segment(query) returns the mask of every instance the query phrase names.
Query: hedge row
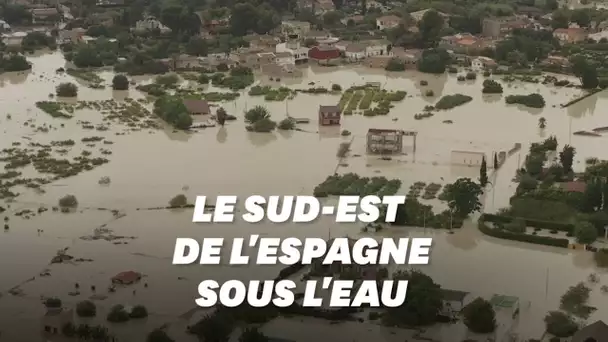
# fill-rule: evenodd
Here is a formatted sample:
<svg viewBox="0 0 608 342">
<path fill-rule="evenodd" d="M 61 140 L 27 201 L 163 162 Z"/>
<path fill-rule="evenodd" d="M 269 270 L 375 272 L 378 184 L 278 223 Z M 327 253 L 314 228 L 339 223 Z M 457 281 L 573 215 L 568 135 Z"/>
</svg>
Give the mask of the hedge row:
<svg viewBox="0 0 608 342">
<path fill-rule="evenodd" d="M 568 248 L 570 241 L 564 238 L 556 238 L 533 235 L 528 234 L 514 233 L 507 231 L 488 227 L 485 223 L 485 216 L 489 214 L 483 214 L 478 221 L 478 225 L 479 229 L 483 234 L 498 238 L 531 243 L 549 246 Z"/>
<path fill-rule="evenodd" d="M 574 226 L 571 224 L 549 221 L 537 220 L 521 218 L 526 222 L 526 226 L 530 227 L 560 231 L 568 233 L 574 233 Z M 483 214 L 483 220 L 487 222 L 498 223 L 506 224 L 511 222 L 516 219 L 516 217 L 501 215 L 487 214 Z"/>
</svg>

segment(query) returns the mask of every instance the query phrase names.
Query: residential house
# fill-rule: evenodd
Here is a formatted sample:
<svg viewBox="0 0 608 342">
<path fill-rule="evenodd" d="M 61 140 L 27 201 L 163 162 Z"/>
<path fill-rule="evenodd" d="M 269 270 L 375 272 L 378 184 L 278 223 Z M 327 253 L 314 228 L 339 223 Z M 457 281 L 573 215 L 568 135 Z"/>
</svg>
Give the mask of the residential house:
<svg viewBox="0 0 608 342">
<path fill-rule="evenodd" d="M 336 59 L 340 58 L 340 52 L 337 48 L 327 45 L 321 45 L 311 48 L 309 51 L 309 59 L 315 60 L 319 63 L 328 63 Z"/>
<path fill-rule="evenodd" d="M 276 60 L 275 54 L 271 52 L 255 52 L 255 50 L 249 50 L 247 49 L 242 52 L 237 54 L 237 62 L 246 66 L 253 69 L 258 69 L 265 65 L 270 64 L 274 64 Z"/>
<path fill-rule="evenodd" d="M 365 42 L 366 48 L 366 52 L 365 50 L 366 57 L 380 56 L 384 56 L 389 55 L 389 48 L 390 44 L 388 41 L 384 40 L 371 40 L 373 41 L 369 41 Z"/>
<path fill-rule="evenodd" d="M 562 42 L 573 43 L 584 41 L 587 37 L 587 33 L 584 29 L 572 27 L 567 29 L 561 28 L 554 30 L 553 35 L 557 39 Z"/>
<path fill-rule="evenodd" d="M 411 13 L 410 14 L 410 15 L 414 21 L 416 23 L 420 22 L 426 13 L 435 9 L 427 9 L 419 11 Z M 442 12 L 437 11 L 440 16 L 444 18 L 444 25 L 448 26 L 448 20 L 450 16 L 449 15 Z"/>
<path fill-rule="evenodd" d="M 465 306 L 465 298 L 470 295 L 468 292 L 458 291 L 457 290 L 441 289 L 442 297 L 443 304 L 441 314 L 455 319 Z"/>
<path fill-rule="evenodd" d="M 295 65 L 295 57 L 293 53 L 285 51 L 286 52 L 278 52 L 274 54 L 275 56 L 275 63 L 278 65 Z"/>
<path fill-rule="evenodd" d="M 57 43 L 61 45 L 64 44 L 70 44 L 68 43 L 76 44 L 82 42 L 83 38 L 85 34 L 86 30 L 82 28 L 74 28 L 70 30 L 62 30 L 58 32 Z"/>
<path fill-rule="evenodd" d="M 341 111 L 340 107 L 336 105 L 332 105 L 328 106 L 320 105 L 318 114 L 319 118 L 319 124 L 323 126 L 327 126 L 340 125 L 341 115 Z"/>
<path fill-rule="evenodd" d="M 292 78 L 298 77 L 302 77 L 303 73 L 300 69 L 296 68 L 294 64 L 286 64 L 282 65 L 274 64 L 266 64 L 261 66 L 261 71 L 266 75 L 277 78 L 294 77 Z"/>
<path fill-rule="evenodd" d="M 450 50 L 456 53 L 463 53 L 470 54 L 481 50 L 487 47 L 493 47 L 493 41 L 480 38 L 467 33 L 462 34 L 458 34 L 451 36 L 446 36 L 442 37 L 439 43 L 439 46 L 446 49 L 446 50 Z"/>
<path fill-rule="evenodd" d="M 355 42 L 350 41 L 342 40 L 339 41 L 332 45 L 334 47 L 340 51 L 342 53 L 344 53 L 349 45 L 353 44 Z"/>
<path fill-rule="evenodd" d="M 45 335 L 58 335 L 62 334 L 62 330 L 65 325 L 69 323 L 73 323 L 74 315 L 72 309 L 58 308 L 49 308 L 45 314 L 42 320 L 42 330 Z"/>
<path fill-rule="evenodd" d="M 260 35 L 254 34 L 245 37 L 245 40 L 249 42 L 250 47 L 254 48 L 263 49 L 269 51 L 274 51 L 277 44 L 281 43 L 280 38 L 270 35 Z"/>
<path fill-rule="evenodd" d="M 199 99 L 184 99 L 183 103 L 187 109 L 190 115 L 209 115 L 211 112 L 209 104 L 207 101 Z"/>
<path fill-rule="evenodd" d="M 21 46 L 21 44 L 23 40 L 27 35 L 27 33 L 23 32 L 15 32 L 13 33 L 8 33 L 2 34 L 2 42 L 7 46 Z"/>
<path fill-rule="evenodd" d="M 6 32 L 11 30 L 11 28 L 9 24 L 5 21 L 4 20 L 0 20 L 0 32 Z"/>
<path fill-rule="evenodd" d="M 153 16 L 148 16 L 142 20 L 136 22 L 136 26 L 132 30 L 136 32 L 142 32 L 154 30 L 160 30 L 161 33 L 168 33 L 172 30 L 163 24 Z"/>
<path fill-rule="evenodd" d="M 201 34 L 208 36 L 212 36 L 218 33 L 219 30 L 228 26 L 229 24 L 229 18 L 225 18 L 209 20 L 204 19 L 201 14 L 197 13 L 198 14 L 202 24 L 201 27 Z"/>
<path fill-rule="evenodd" d="M 275 50 L 277 53 L 288 52 L 294 56 L 294 60 L 296 64 L 304 63 L 308 61 L 308 53 L 310 49 L 303 45 L 298 41 L 289 41 L 289 42 L 277 44 Z"/>
<path fill-rule="evenodd" d="M 171 70 L 196 70 L 201 68 L 201 61 L 199 57 L 185 54 L 182 54 L 171 58 Z"/>
<path fill-rule="evenodd" d="M 281 25 L 281 33 L 283 36 L 288 37 L 295 39 L 299 39 L 306 36 L 307 33 L 311 31 L 311 25 L 309 22 L 299 21 L 283 21 Z"/>
<path fill-rule="evenodd" d="M 312 30 L 306 34 L 306 39 L 311 39 L 316 41 L 321 44 L 326 44 L 335 43 L 339 41 L 339 39 L 334 37 L 333 36 L 330 32 L 326 31 L 320 31 Z"/>
<path fill-rule="evenodd" d="M 32 17 L 34 23 L 56 21 L 61 18 L 58 9 L 54 7 L 46 7 L 44 8 L 35 8 L 30 10 Z"/>
<path fill-rule="evenodd" d="M 367 58 L 366 51 L 368 47 L 366 44 L 360 43 L 349 43 L 344 52 L 345 57 L 349 60 L 352 61 L 358 61 L 364 59 L 366 56 Z"/>
<path fill-rule="evenodd" d="M 604 30 L 591 34 L 589 34 L 588 38 L 594 40 L 595 42 L 599 42 L 603 40 L 603 41 L 608 40 L 608 31 Z"/>
<path fill-rule="evenodd" d="M 577 180 L 578 181 L 572 181 L 568 182 L 558 183 L 560 188 L 565 191 L 568 192 L 573 192 L 584 193 L 586 190 L 587 186 L 585 182 Z"/>
<path fill-rule="evenodd" d="M 96 5 L 98 7 L 104 8 L 121 7 L 125 6 L 125 0 L 97 0 Z"/>
<path fill-rule="evenodd" d="M 332 0 L 316 0 L 315 8 L 315 12 L 317 13 L 324 14 L 328 12 L 333 11 L 335 10 L 335 6 Z"/>
<path fill-rule="evenodd" d="M 376 56 L 368 57 L 365 61 L 366 66 L 370 68 L 385 69 L 390 61 L 393 57 L 391 56 L 386 55 L 382 56 Z"/>
<path fill-rule="evenodd" d="M 111 278 L 112 283 L 117 284 L 125 285 L 129 285 L 137 282 L 142 279 L 140 278 L 143 276 L 139 273 L 134 271 L 125 271 L 125 272 L 118 273 L 118 274 Z"/>
<path fill-rule="evenodd" d="M 533 22 L 524 16 L 511 16 L 509 17 L 504 17 L 496 18 L 498 17 L 485 18 L 482 23 L 482 36 L 492 38 L 497 38 L 508 34 L 515 29 L 520 29 L 524 28 L 533 27 Z"/>
<path fill-rule="evenodd" d="M 473 70 L 479 71 L 496 68 L 498 64 L 492 59 L 484 56 L 480 56 L 472 60 L 471 65 Z"/>
<path fill-rule="evenodd" d="M 415 69 L 418 62 L 422 55 L 422 50 L 416 49 L 411 49 L 407 50 L 401 47 L 393 47 L 391 50 L 392 57 L 398 59 L 403 62 L 408 69 Z"/>
<path fill-rule="evenodd" d="M 394 15 L 385 15 L 387 16 L 382 16 L 376 19 L 376 27 L 380 30 L 382 30 L 394 28 L 399 26 L 401 22 L 402 18 L 398 17 Z"/>
<path fill-rule="evenodd" d="M 542 61 L 542 64 L 547 65 L 553 66 L 557 66 L 563 68 L 567 68 L 570 64 L 569 59 L 565 57 L 561 56 L 549 55 L 546 59 Z"/>
<path fill-rule="evenodd" d="M 388 129 L 374 129 L 372 128 L 368 130 L 367 137 L 367 152 L 374 154 L 384 154 L 401 153 L 403 149 L 403 137 L 406 133 L 402 130 Z"/>
<path fill-rule="evenodd" d="M 315 15 L 320 16 L 330 11 L 336 10 L 332 0 L 297 0 L 296 5 L 298 9 L 303 10 L 312 11 Z"/>
<path fill-rule="evenodd" d="M 576 332 L 572 337 L 570 341 L 573 342 L 608 342 L 608 325 L 601 320 L 584 327 Z"/>
</svg>

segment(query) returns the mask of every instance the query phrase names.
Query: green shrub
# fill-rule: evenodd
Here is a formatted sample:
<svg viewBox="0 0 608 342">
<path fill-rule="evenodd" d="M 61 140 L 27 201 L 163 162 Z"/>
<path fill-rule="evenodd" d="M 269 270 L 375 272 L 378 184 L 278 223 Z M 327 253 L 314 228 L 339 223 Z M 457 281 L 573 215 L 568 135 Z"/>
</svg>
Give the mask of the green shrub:
<svg viewBox="0 0 608 342">
<path fill-rule="evenodd" d="M 474 72 L 468 72 L 465 77 L 468 80 L 475 80 L 477 78 L 477 74 Z"/>
<path fill-rule="evenodd" d="M 62 303 L 61 299 L 52 297 L 54 298 L 47 298 L 44 303 L 44 305 L 48 308 L 60 308 L 62 307 Z"/>
<path fill-rule="evenodd" d="M 542 229 L 548 229 L 560 231 L 565 232 L 573 232 L 574 228 L 572 224 L 557 222 L 537 220 L 532 219 L 520 218 L 524 221 L 526 226 L 535 228 L 539 230 Z M 515 217 L 503 215 L 488 214 L 484 214 L 484 220 L 487 222 L 506 224 L 511 222 L 516 219 Z"/>
<path fill-rule="evenodd" d="M 435 104 L 435 108 L 439 110 L 445 110 L 453 108 L 458 106 L 463 105 L 471 101 L 472 101 L 472 97 L 466 95 L 460 94 L 456 94 L 452 95 L 445 95 Z"/>
<path fill-rule="evenodd" d="M 487 94 L 496 94 L 503 93 L 503 89 L 501 84 L 496 81 L 490 79 L 486 79 L 485 81 L 484 79 L 482 93 Z"/>
<path fill-rule="evenodd" d="M 139 318 L 144 318 L 148 316 L 148 312 L 146 307 L 141 305 L 138 305 L 133 307 L 129 315 L 130 318 L 138 319 Z"/>
<path fill-rule="evenodd" d="M 485 225 L 485 213 L 480 218 L 478 222 L 478 227 L 481 232 L 489 236 L 516 241 L 525 242 L 543 245 L 567 248 L 569 245 L 569 240 L 562 238 L 556 238 L 539 236 L 524 234 L 514 233 L 503 230 L 491 228 Z"/>
<path fill-rule="evenodd" d="M 535 94 L 523 95 L 510 95 L 505 98 L 507 104 L 521 104 L 533 108 L 541 108 L 545 107 L 545 103 L 544 99 L 541 94 L 533 93 Z"/>
<path fill-rule="evenodd" d="M 59 84 L 56 88 L 56 95 L 60 97 L 76 97 L 78 94 L 78 88 L 75 84 L 68 82 L 67 83 L 63 83 Z"/>
<path fill-rule="evenodd" d="M 88 300 L 84 300 L 84 301 L 79 302 L 76 307 L 76 312 L 79 317 L 94 317 L 96 314 L 96 306 L 92 301 Z"/>
</svg>

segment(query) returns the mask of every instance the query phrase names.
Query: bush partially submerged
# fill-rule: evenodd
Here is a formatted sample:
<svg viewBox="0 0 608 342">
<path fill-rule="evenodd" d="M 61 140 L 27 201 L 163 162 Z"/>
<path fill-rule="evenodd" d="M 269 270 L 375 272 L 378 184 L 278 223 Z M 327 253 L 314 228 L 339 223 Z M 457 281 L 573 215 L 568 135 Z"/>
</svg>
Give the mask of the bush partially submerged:
<svg viewBox="0 0 608 342">
<path fill-rule="evenodd" d="M 172 208 L 177 208 L 186 206 L 188 204 L 187 201 L 187 197 L 183 194 L 179 194 L 172 198 L 169 202 L 169 206 Z"/>
<path fill-rule="evenodd" d="M 67 195 L 59 199 L 59 206 L 65 208 L 74 208 L 78 206 L 78 202 L 76 197 L 73 195 Z"/>
<path fill-rule="evenodd" d="M 533 93 L 535 94 L 523 95 L 513 95 L 507 96 L 505 100 L 507 104 L 521 104 L 533 108 L 541 108 L 545 107 L 545 103 L 544 99 L 541 94 Z"/>
</svg>

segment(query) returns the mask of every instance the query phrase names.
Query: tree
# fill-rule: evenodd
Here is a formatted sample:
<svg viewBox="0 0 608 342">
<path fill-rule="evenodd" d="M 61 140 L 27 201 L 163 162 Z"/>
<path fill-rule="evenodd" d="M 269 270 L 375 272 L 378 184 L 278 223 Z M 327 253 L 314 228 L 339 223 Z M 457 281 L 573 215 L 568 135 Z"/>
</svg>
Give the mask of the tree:
<svg viewBox="0 0 608 342">
<path fill-rule="evenodd" d="M 598 232 L 595 226 L 588 222 L 578 222 L 575 227 L 574 234 L 578 243 L 585 244 L 591 244 L 596 240 L 598 236 Z"/>
<path fill-rule="evenodd" d="M 587 305 L 590 295 L 591 289 L 581 282 L 574 286 L 571 286 L 565 294 L 561 297 L 560 304 L 560 309 L 567 313 L 583 319 L 587 319 L 592 312 L 596 309 L 591 307 Z"/>
<path fill-rule="evenodd" d="M 226 120 L 227 114 L 225 110 L 223 107 L 221 107 L 217 109 L 216 114 L 216 119 L 218 123 L 220 126 L 224 126 Z"/>
<path fill-rule="evenodd" d="M 568 28 L 570 20 L 568 12 L 565 10 L 556 10 L 552 15 L 552 20 L 551 25 L 553 29 L 564 28 Z"/>
<path fill-rule="evenodd" d="M 76 97 L 78 93 L 78 88 L 75 84 L 68 82 L 66 83 L 62 83 L 56 87 L 56 92 L 57 96 L 62 97 Z"/>
<path fill-rule="evenodd" d="M 482 93 L 487 94 L 499 94 L 503 93 L 503 89 L 501 84 L 496 81 L 490 79 L 486 79 L 485 81 L 484 79 Z"/>
<path fill-rule="evenodd" d="M 573 22 L 577 23 L 580 27 L 589 27 L 589 25 L 591 21 L 591 17 L 589 11 L 586 9 L 578 9 L 571 12 L 570 21 Z"/>
<path fill-rule="evenodd" d="M 65 195 L 65 196 L 59 199 L 59 206 L 62 207 L 74 208 L 78 206 L 78 202 L 76 197 L 73 195 Z"/>
<path fill-rule="evenodd" d="M 424 50 L 420 59 L 417 65 L 418 70 L 425 73 L 429 73 L 440 74 L 445 72 L 447 64 L 449 63 L 450 59 L 449 53 L 445 49 L 441 49 L 430 49 Z"/>
<path fill-rule="evenodd" d="M 259 332 L 257 328 L 246 328 L 242 333 L 239 339 L 239 342 L 268 342 L 269 338 L 265 335 L 263 333 Z"/>
<path fill-rule="evenodd" d="M 493 332 L 495 330 L 496 326 L 495 312 L 491 303 L 479 297 L 463 308 L 464 323 L 472 332 L 485 334 Z"/>
<path fill-rule="evenodd" d="M 179 129 L 188 129 L 192 124 L 192 119 L 188 111 L 181 98 L 174 96 L 163 96 L 156 100 L 154 104 L 154 113 L 168 123 Z"/>
<path fill-rule="evenodd" d="M 172 198 L 169 203 L 169 207 L 173 208 L 177 208 L 186 206 L 187 204 L 187 197 L 183 194 L 179 194 Z"/>
<path fill-rule="evenodd" d="M 484 155 L 480 168 L 480 177 L 479 179 L 481 187 L 483 188 L 487 185 L 488 181 L 487 170 L 487 165 L 486 160 Z"/>
<path fill-rule="evenodd" d="M 567 337 L 571 336 L 578 330 L 578 326 L 570 316 L 560 311 L 551 311 L 546 315 L 544 319 L 546 326 L 547 332 L 557 337 Z"/>
<path fill-rule="evenodd" d="M 496 171 L 499 167 L 497 155 L 498 154 L 494 153 L 494 163 L 493 161 L 494 170 Z"/>
<path fill-rule="evenodd" d="M 580 55 L 575 55 L 570 61 L 572 66 L 572 70 L 575 76 L 579 78 L 581 82 L 581 86 L 585 89 L 593 89 L 599 86 L 599 80 L 597 70 L 595 66 L 590 63 L 585 57 Z"/>
<path fill-rule="evenodd" d="M 268 111 L 265 107 L 259 106 L 255 106 L 255 107 L 249 110 L 245 113 L 245 121 L 250 124 L 253 124 L 261 120 L 270 118 L 270 115 Z"/>
<path fill-rule="evenodd" d="M 112 86 L 114 90 L 128 90 L 129 86 L 129 82 L 128 78 L 124 75 L 120 74 L 118 74 L 113 77 L 112 82 Z"/>
<path fill-rule="evenodd" d="M 544 117 L 540 117 L 542 118 L 539 118 L 538 124 L 539 128 L 543 129 L 546 128 L 546 119 Z"/>
<path fill-rule="evenodd" d="M 594 211 L 599 210 L 602 206 L 603 197 L 602 188 L 602 182 L 598 179 L 589 180 L 586 184 L 585 193 L 584 191 L 585 202 L 584 204 L 588 211 Z"/>
<path fill-rule="evenodd" d="M 62 303 L 61 299 L 53 297 L 49 298 L 47 298 L 44 303 L 44 305 L 48 308 L 60 308 L 62 307 Z"/>
<path fill-rule="evenodd" d="M 148 312 L 146 307 L 141 305 L 137 305 L 133 307 L 129 315 L 130 318 L 138 319 L 140 318 L 144 318 L 148 316 Z"/>
<path fill-rule="evenodd" d="M 164 330 L 160 329 L 155 329 L 149 333 L 146 339 L 146 342 L 175 342 Z"/>
<path fill-rule="evenodd" d="M 110 310 L 110 311 L 107 316 L 107 321 L 110 322 L 114 323 L 125 322 L 129 320 L 129 314 L 124 308 L 124 306 L 120 305 L 114 305 Z"/>
<path fill-rule="evenodd" d="M 212 342 L 228 342 L 230 338 L 230 335 L 233 329 L 234 319 L 229 314 L 222 311 L 216 311 L 216 313 L 206 316 L 190 328 L 190 332 L 198 336 L 202 340 Z"/>
<path fill-rule="evenodd" d="M 76 312 L 79 317 L 92 317 L 96 316 L 96 306 L 92 301 L 88 300 L 84 300 L 84 301 L 79 302 L 76 307 Z"/>
<path fill-rule="evenodd" d="M 447 200 L 450 207 L 458 217 L 466 217 L 471 213 L 480 209 L 481 205 L 479 198 L 483 191 L 480 185 L 467 178 L 459 178 L 456 182 L 447 185 L 444 189 L 445 199 Z"/>
<path fill-rule="evenodd" d="M 401 59 L 395 58 L 391 58 L 387 64 L 387 66 L 385 68 L 386 71 L 405 71 L 405 63 L 400 60 Z"/>
<path fill-rule="evenodd" d="M 186 53 L 190 55 L 197 56 L 207 56 L 208 52 L 208 48 L 206 40 L 200 37 L 191 37 L 186 46 Z"/>
<path fill-rule="evenodd" d="M 416 270 L 410 271 L 399 271 L 393 274 L 394 281 L 403 280 L 408 280 L 408 299 L 401 306 L 387 309 L 387 314 L 385 318 L 390 325 L 401 324 L 419 326 L 435 323 L 438 312 L 442 309 L 443 303 L 440 285 L 436 284 L 433 279 L 421 272 Z"/>
<path fill-rule="evenodd" d="M 422 19 L 418 24 L 421 39 L 424 45 L 432 47 L 436 46 L 442 30 L 444 26 L 444 21 L 441 15 L 435 10 L 429 10 L 424 14 Z"/>
<path fill-rule="evenodd" d="M 559 154 L 559 156 L 560 162 L 563 168 L 565 173 L 569 173 L 573 171 L 572 170 L 573 160 L 576 153 L 575 148 L 569 145 L 565 145 L 563 149 Z"/>
</svg>

